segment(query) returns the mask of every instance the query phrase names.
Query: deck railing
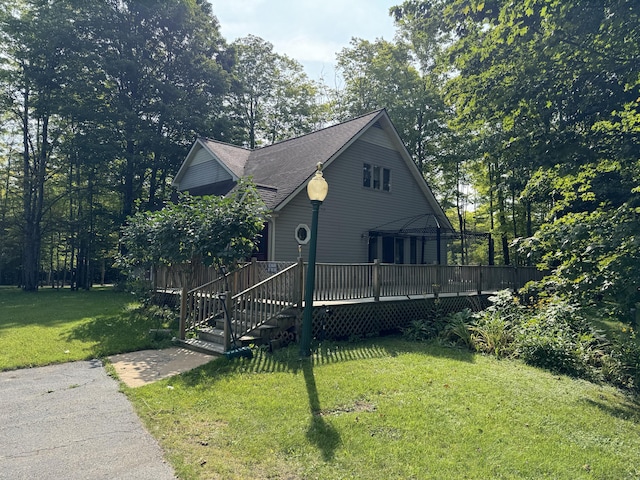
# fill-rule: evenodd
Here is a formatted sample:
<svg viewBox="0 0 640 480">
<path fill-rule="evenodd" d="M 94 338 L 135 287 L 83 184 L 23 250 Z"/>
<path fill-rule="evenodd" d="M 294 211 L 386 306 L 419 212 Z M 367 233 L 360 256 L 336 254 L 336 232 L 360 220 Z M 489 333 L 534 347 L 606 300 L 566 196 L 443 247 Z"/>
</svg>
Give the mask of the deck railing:
<svg viewBox="0 0 640 480">
<path fill-rule="evenodd" d="M 302 299 L 302 280 L 301 276 L 302 268 L 302 262 L 289 266 L 270 277 L 249 288 L 230 297 L 227 310 L 232 321 L 233 334 L 237 338 L 260 327 L 284 310 L 295 305 L 301 305 Z"/>
<path fill-rule="evenodd" d="M 385 298 L 453 294 L 487 293 L 505 289 L 517 290 L 531 280 L 539 280 L 542 274 L 533 267 L 491 266 L 407 265 L 382 264 L 377 261 L 371 264 L 339 264 L 317 263 L 314 296 L 314 302 L 334 302 L 370 299 L 377 301 Z M 235 335 L 239 337 L 257 328 L 288 307 L 302 305 L 306 265 L 301 260 L 294 264 L 290 262 L 253 262 L 183 294 L 181 306 L 181 336 L 187 331 L 212 322 L 224 314 L 223 302 L 227 301 L 226 306 L 232 322 L 226 322 L 226 328 L 231 324 Z M 227 343 L 231 332 L 226 332 Z"/>
</svg>

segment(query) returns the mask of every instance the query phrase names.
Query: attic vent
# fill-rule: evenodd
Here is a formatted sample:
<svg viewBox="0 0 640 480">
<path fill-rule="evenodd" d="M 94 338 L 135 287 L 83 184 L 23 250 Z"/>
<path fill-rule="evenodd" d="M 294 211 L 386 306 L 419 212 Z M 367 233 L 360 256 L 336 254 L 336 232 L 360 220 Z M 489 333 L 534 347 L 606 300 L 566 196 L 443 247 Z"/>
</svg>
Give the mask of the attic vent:
<svg viewBox="0 0 640 480">
<path fill-rule="evenodd" d="M 378 121 L 374 123 L 373 127 L 377 128 L 382 129 L 382 127 L 379 122 L 380 121 Z"/>
</svg>

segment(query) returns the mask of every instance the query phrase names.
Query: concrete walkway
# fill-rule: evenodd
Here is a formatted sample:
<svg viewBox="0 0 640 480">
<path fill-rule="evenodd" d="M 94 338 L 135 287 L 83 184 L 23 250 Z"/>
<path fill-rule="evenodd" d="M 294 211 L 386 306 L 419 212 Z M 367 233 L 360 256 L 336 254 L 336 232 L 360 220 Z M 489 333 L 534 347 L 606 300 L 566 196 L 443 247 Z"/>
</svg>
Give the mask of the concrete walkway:
<svg viewBox="0 0 640 480">
<path fill-rule="evenodd" d="M 71 480 L 76 479 L 136 479 L 163 480 L 176 479 L 172 468 L 164 461 L 162 451 L 154 439 L 145 429 L 125 396 L 119 392 L 119 383 L 107 375 L 100 361 L 95 360 L 4 372 L 0 373 L 0 479 L 14 480 L 29 479 Z M 155 364 L 156 373 L 152 374 L 152 354 L 148 353 L 146 366 L 138 371 L 138 377 L 148 380 L 191 368 L 192 362 L 177 361 L 180 366 L 161 372 L 161 368 L 170 363 L 171 355 Z M 183 359 L 190 355 L 173 352 L 175 364 L 177 357 Z M 133 360 L 128 364 L 136 365 Z"/>
<path fill-rule="evenodd" d="M 193 369 L 214 359 L 216 357 L 177 347 L 160 350 L 147 350 L 116 355 L 109 357 L 119 379 L 130 387 L 137 387 Z"/>
</svg>

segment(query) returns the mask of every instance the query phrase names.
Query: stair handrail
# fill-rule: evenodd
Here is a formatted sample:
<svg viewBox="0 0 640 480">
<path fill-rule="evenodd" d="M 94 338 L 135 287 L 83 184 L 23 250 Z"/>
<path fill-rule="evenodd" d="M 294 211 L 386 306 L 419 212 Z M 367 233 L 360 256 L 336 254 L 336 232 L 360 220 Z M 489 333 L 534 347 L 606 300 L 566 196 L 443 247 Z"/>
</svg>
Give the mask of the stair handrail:
<svg viewBox="0 0 640 480">
<path fill-rule="evenodd" d="M 180 325 L 180 335 L 181 339 L 185 338 L 187 332 L 195 331 L 199 327 L 206 324 L 213 318 L 222 313 L 223 306 L 219 295 L 223 293 L 229 289 L 229 284 L 241 283 L 235 279 L 244 274 L 246 269 L 256 262 L 248 262 L 235 269 L 222 275 L 217 278 L 206 283 L 186 291 L 185 298 L 181 300 Z M 248 278 L 252 275 L 247 272 L 246 276 Z"/>
<path fill-rule="evenodd" d="M 302 278 L 303 262 L 300 260 L 268 278 L 236 294 L 231 297 L 229 314 L 233 320 L 232 325 L 237 339 L 265 324 L 270 320 L 288 308 L 302 304 Z"/>
</svg>

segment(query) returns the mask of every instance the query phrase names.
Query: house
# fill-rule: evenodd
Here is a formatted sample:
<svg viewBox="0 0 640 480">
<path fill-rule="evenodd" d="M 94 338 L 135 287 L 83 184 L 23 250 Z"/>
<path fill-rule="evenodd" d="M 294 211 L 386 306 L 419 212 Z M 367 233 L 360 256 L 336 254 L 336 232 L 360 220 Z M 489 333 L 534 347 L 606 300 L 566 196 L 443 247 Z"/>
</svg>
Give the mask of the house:
<svg viewBox="0 0 640 480">
<path fill-rule="evenodd" d="M 172 184 L 180 191 L 187 191 L 194 195 L 223 195 L 230 191 L 241 177 L 252 179 L 270 212 L 264 231 L 258 259 L 272 261 L 294 261 L 300 256 L 307 258 L 311 206 L 306 191 L 306 185 L 313 175 L 319 162 L 323 164 L 323 174 L 329 186 L 329 194 L 320 209 L 317 245 L 317 261 L 328 263 L 366 263 L 377 259 L 384 263 L 409 264 L 446 264 L 447 235 L 453 234 L 453 228 L 403 144 L 386 111 L 382 109 L 296 138 L 252 150 L 204 138 L 196 140 Z"/>
</svg>

